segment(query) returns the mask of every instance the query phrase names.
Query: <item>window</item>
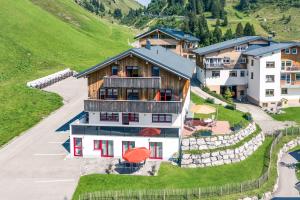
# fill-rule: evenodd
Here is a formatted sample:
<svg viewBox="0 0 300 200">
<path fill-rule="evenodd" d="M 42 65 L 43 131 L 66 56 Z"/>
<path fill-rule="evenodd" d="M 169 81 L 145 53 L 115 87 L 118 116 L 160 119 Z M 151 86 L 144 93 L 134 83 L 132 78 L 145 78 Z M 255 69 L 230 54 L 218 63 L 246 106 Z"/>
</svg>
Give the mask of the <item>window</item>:
<svg viewBox="0 0 300 200">
<path fill-rule="evenodd" d="M 172 115 L 170 114 L 152 114 L 152 122 L 155 123 L 171 123 L 172 121 Z"/>
<path fill-rule="evenodd" d="M 255 73 L 251 72 L 251 79 L 254 79 L 254 74 Z"/>
<path fill-rule="evenodd" d="M 270 97 L 274 96 L 274 89 L 266 89 L 265 93 L 266 95 L 266 97 Z"/>
<path fill-rule="evenodd" d="M 281 64 L 281 70 L 285 70 L 285 61 L 282 61 Z"/>
<path fill-rule="evenodd" d="M 267 61 L 266 64 L 266 68 L 275 68 L 275 62 L 273 61 Z"/>
<path fill-rule="evenodd" d="M 118 66 L 112 66 L 111 73 L 112 76 L 117 76 L 118 74 Z"/>
<path fill-rule="evenodd" d="M 292 61 L 290 60 L 286 61 L 285 62 L 285 66 L 287 67 L 291 67 L 292 65 Z"/>
<path fill-rule="evenodd" d="M 245 77 L 245 71 L 240 71 L 240 75 L 241 77 Z"/>
<path fill-rule="evenodd" d="M 268 107 L 268 103 L 264 103 L 263 102 L 262 107 Z"/>
<path fill-rule="evenodd" d="M 230 71 L 229 74 L 230 77 L 237 77 L 237 71 Z"/>
<path fill-rule="evenodd" d="M 130 149 L 135 148 L 135 142 L 133 141 L 122 141 L 122 155 L 124 155 L 127 150 Z"/>
<path fill-rule="evenodd" d="M 113 157 L 113 141 L 111 140 L 100 140 L 100 144 L 101 154 L 102 157 Z"/>
<path fill-rule="evenodd" d="M 126 121 L 131 122 L 139 122 L 139 113 L 122 113 L 122 118 L 125 119 L 126 117 Z"/>
<path fill-rule="evenodd" d="M 160 73 L 160 71 L 159 67 L 155 66 L 152 66 L 152 76 L 155 77 L 159 77 Z"/>
<path fill-rule="evenodd" d="M 297 54 L 297 48 L 293 48 L 292 50 L 292 54 Z"/>
<path fill-rule="evenodd" d="M 94 140 L 94 150 L 101 150 L 101 141 L 99 140 Z"/>
<path fill-rule="evenodd" d="M 127 89 L 127 99 L 130 100 L 139 100 L 139 93 L 138 89 Z"/>
<path fill-rule="evenodd" d="M 251 66 L 254 66 L 254 60 L 251 60 Z"/>
<path fill-rule="evenodd" d="M 167 49 L 176 49 L 176 45 L 160 45 L 163 47 Z"/>
<path fill-rule="evenodd" d="M 228 57 L 224 57 L 223 59 L 223 63 L 226 64 L 230 64 L 230 58 Z"/>
<path fill-rule="evenodd" d="M 168 89 L 163 89 L 161 90 L 160 91 L 160 101 L 171 101 L 172 99 L 172 90 Z"/>
<path fill-rule="evenodd" d="M 281 80 L 286 80 L 286 74 L 281 74 Z"/>
<path fill-rule="evenodd" d="M 275 76 L 273 75 L 266 75 L 266 82 L 269 83 L 273 83 L 275 80 Z"/>
<path fill-rule="evenodd" d="M 299 81 L 300 79 L 300 74 L 296 74 L 296 80 Z"/>
<path fill-rule="evenodd" d="M 249 46 L 243 45 L 244 46 L 241 45 L 239 46 L 235 46 L 235 51 L 242 52 L 240 51 L 245 51 L 248 47 Z"/>
<path fill-rule="evenodd" d="M 245 95 L 245 91 L 244 90 L 240 90 L 240 96 L 244 96 Z"/>
<path fill-rule="evenodd" d="M 138 77 L 139 75 L 139 68 L 136 66 L 127 66 L 126 69 L 126 76 L 129 77 Z"/>
<path fill-rule="evenodd" d="M 286 49 L 285 50 L 285 54 L 290 54 L 290 49 L 288 48 Z"/>
<path fill-rule="evenodd" d="M 247 62 L 247 61 L 246 57 L 241 57 L 240 62 L 242 64 L 248 63 Z"/>
<path fill-rule="evenodd" d="M 150 156 L 151 159 L 162 159 L 163 155 L 162 157 L 162 149 L 163 151 L 162 143 L 160 142 L 149 142 Z"/>
<path fill-rule="evenodd" d="M 288 89 L 286 88 L 281 88 L 281 94 L 288 94 Z"/>
<path fill-rule="evenodd" d="M 100 121 L 114 121 L 118 122 L 119 120 L 119 115 L 118 113 L 102 112 L 100 114 Z"/>
<path fill-rule="evenodd" d="M 74 146 L 74 156 L 81 156 L 83 155 L 82 150 L 82 138 L 73 138 Z"/>
<path fill-rule="evenodd" d="M 220 76 L 220 71 L 212 71 L 212 77 L 215 78 L 219 78 Z"/>
<path fill-rule="evenodd" d="M 100 91 L 100 99 L 114 99 L 114 100 L 118 98 L 118 89 L 112 88 L 101 88 Z"/>
</svg>

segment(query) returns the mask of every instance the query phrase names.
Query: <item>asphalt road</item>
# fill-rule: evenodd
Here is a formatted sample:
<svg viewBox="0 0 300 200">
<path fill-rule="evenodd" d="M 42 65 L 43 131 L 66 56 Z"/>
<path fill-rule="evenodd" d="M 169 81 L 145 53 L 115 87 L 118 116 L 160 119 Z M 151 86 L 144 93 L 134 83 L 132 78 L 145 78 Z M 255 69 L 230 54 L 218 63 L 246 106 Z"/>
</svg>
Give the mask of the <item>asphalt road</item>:
<svg viewBox="0 0 300 200">
<path fill-rule="evenodd" d="M 299 192 L 295 189 L 295 185 L 298 181 L 295 172 L 295 168 L 294 164 L 297 163 L 297 160 L 300 160 L 299 151 L 297 152 L 287 153 L 283 154 L 281 161 L 280 159 L 279 170 L 279 183 L 277 191 L 272 195 L 277 198 L 279 197 L 283 198 L 292 197 L 298 197 L 299 200 L 300 198 Z"/>
<path fill-rule="evenodd" d="M 69 159 L 65 156 L 69 153 L 63 145 L 68 139 L 69 135 L 68 131 L 62 132 L 56 132 L 58 128 L 83 110 L 83 99 L 87 97 L 86 83 L 85 79 L 76 79 L 72 77 L 64 80 L 49 87 L 46 90 L 59 93 L 64 99 L 64 105 L 59 109 L 20 136 L 14 139 L 0 150 L 0 199 L 9 200 L 21 199 L 32 200 L 64 200 L 71 199 L 73 193 L 76 187 L 80 175 L 81 159 Z"/>
</svg>

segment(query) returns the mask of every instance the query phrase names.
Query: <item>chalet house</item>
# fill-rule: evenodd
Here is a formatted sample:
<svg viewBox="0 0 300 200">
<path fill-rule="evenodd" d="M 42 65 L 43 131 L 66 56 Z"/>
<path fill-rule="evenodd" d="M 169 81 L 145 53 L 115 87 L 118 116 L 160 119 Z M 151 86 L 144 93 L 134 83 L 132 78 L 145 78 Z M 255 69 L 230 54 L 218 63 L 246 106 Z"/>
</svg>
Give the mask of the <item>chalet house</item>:
<svg viewBox="0 0 300 200">
<path fill-rule="evenodd" d="M 223 94 L 228 87 L 231 90 L 234 98 L 241 100 L 245 99 L 257 105 L 264 107 L 269 107 L 285 105 L 299 104 L 300 96 L 300 64 L 299 43 L 278 43 L 259 36 L 247 36 L 230 40 L 195 50 L 196 55 L 197 73 L 197 77 L 203 85 L 207 87 L 211 90 L 219 94 Z"/>
<path fill-rule="evenodd" d="M 180 30 L 167 28 L 156 28 L 150 30 L 135 37 L 135 39 L 138 39 L 139 43 L 139 47 L 146 47 L 148 41 L 152 46 L 161 46 L 165 48 L 169 49 L 173 51 L 179 55 L 184 57 L 193 59 L 195 58 L 194 54 L 192 50 L 196 49 L 200 40 L 192 35 L 184 32 Z"/>
<path fill-rule="evenodd" d="M 150 158 L 167 160 L 175 153 L 179 151 L 181 132 L 190 101 L 190 80 L 195 69 L 195 63 L 159 46 L 146 48 L 134 48 L 124 52 L 78 74 L 76 78 L 87 77 L 88 83 L 88 99 L 84 100 L 84 110 L 87 114 L 86 118 L 78 120 L 70 125 L 70 146 L 72 156 L 95 157 L 114 157 L 121 158 L 126 150 L 133 147 L 145 147 L 151 151 Z"/>
</svg>

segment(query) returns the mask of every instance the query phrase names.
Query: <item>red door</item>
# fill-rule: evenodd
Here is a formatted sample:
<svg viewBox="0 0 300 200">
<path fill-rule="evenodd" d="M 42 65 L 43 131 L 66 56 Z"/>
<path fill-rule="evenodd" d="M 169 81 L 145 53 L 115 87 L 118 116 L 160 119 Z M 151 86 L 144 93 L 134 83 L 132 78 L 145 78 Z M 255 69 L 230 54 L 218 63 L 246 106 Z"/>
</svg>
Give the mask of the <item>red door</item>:
<svg viewBox="0 0 300 200">
<path fill-rule="evenodd" d="M 82 153 L 82 138 L 73 138 L 74 146 L 74 156 L 80 156 L 84 155 Z"/>
<path fill-rule="evenodd" d="M 162 143 L 160 142 L 151 142 L 149 143 L 150 157 L 152 159 L 162 159 L 163 155 L 162 157 L 163 146 L 162 148 Z"/>
</svg>

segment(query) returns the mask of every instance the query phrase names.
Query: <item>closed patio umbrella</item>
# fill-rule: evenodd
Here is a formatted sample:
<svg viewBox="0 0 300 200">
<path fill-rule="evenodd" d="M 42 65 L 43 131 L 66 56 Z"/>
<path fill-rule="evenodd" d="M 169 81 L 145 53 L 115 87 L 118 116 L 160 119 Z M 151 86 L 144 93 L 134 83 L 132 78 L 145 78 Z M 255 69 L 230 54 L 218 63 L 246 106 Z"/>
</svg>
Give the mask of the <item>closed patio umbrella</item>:
<svg viewBox="0 0 300 200">
<path fill-rule="evenodd" d="M 139 133 L 140 136 L 156 136 L 160 135 L 161 131 L 160 129 L 156 128 L 143 128 Z"/>
<path fill-rule="evenodd" d="M 132 148 L 127 150 L 123 156 L 124 160 L 125 160 L 130 163 L 139 163 L 145 161 L 150 156 L 150 152 L 147 148 L 143 147 L 138 147 L 140 148 Z"/>
</svg>

